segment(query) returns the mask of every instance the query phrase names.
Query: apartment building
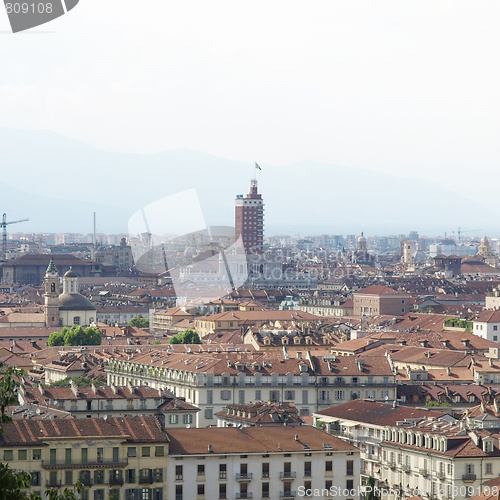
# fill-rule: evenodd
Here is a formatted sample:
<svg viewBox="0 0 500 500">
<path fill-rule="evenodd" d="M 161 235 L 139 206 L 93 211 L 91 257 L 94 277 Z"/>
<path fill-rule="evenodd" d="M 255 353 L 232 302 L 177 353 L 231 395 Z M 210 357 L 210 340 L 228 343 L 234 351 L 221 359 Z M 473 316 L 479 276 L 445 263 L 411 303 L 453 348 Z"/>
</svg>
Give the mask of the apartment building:
<svg viewBox="0 0 500 500">
<path fill-rule="evenodd" d="M 479 492 L 483 482 L 498 476 L 500 472 L 500 454 L 498 434 L 493 434 L 485 430 L 466 430 L 464 423 L 454 423 L 441 419 L 428 418 L 412 423 L 399 422 L 396 426 L 386 426 L 382 445 L 381 473 L 383 484 L 391 488 L 387 500 L 394 500 L 411 496 L 416 492 L 425 493 L 430 500 L 451 500 L 468 498 Z"/>
<path fill-rule="evenodd" d="M 345 500 L 359 498 L 359 450 L 345 442 L 309 426 L 296 427 L 246 427 L 240 428 L 178 429 L 169 431 L 170 444 L 167 471 L 168 482 L 167 486 L 168 498 L 179 500 L 208 499 L 271 499 L 294 500 L 298 497 L 310 496 L 320 498 L 336 496 Z"/>
<path fill-rule="evenodd" d="M 406 314 L 410 311 L 410 295 L 404 292 L 396 290 L 386 286 L 380 285 L 374 285 L 358 290 L 353 293 L 353 310 L 355 316 L 389 315 L 398 316 L 402 316 Z"/>
<path fill-rule="evenodd" d="M 361 483 L 366 484 L 369 477 L 373 477 L 378 485 L 384 478 L 380 467 L 381 453 L 381 444 L 385 438 L 385 430 L 387 426 L 395 426 L 398 422 L 409 423 L 414 422 L 426 417 L 443 418 L 453 421 L 446 413 L 442 412 L 398 405 L 393 402 L 387 402 L 383 403 L 365 400 L 355 400 L 314 413 L 314 425 L 323 426 L 328 433 L 335 435 L 359 448 L 360 452 L 360 465 Z"/>
<path fill-rule="evenodd" d="M 381 401 L 396 399 L 396 374 L 385 356 L 373 356 L 363 359 L 350 356 L 339 357 L 334 355 L 314 356 L 309 351 L 294 353 L 296 357 L 283 354 L 254 352 L 208 352 L 194 348 L 182 354 L 167 350 L 150 348 L 147 352 L 130 355 L 128 359 L 112 359 L 106 368 L 108 385 L 144 385 L 165 390 L 200 408 L 196 422 L 197 428 L 216 424 L 216 413 L 233 404 L 245 404 L 252 401 L 295 402 L 300 416 L 310 415 L 319 410 L 354 399 L 365 398 Z"/>
<path fill-rule="evenodd" d="M 249 310 L 245 311 L 229 311 L 195 318 L 195 328 L 201 337 L 222 330 L 238 330 L 243 334 L 249 326 L 259 326 L 272 323 L 279 329 L 282 323 L 293 323 L 298 329 L 304 333 L 308 332 L 313 325 L 322 318 L 306 312 L 293 310 Z"/>
<path fill-rule="evenodd" d="M 110 417 L 139 416 L 150 415 L 163 416 L 165 422 L 169 427 L 182 426 L 193 423 L 200 409 L 168 394 L 160 390 L 145 386 L 133 386 L 129 384 L 125 386 L 102 386 L 78 387 L 72 380 L 69 387 L 53 387 L 40 385 L 34 386 L 24 384 L 20 386 L 18 396 L 20 406 L 34 404 L 68 412 L 75 418 Z"/>
<path fill-rule="evenodd" d="M 169 439 L 157 419 L 153 417 L 138 417 L 112 418 L 93 419 L 16 420 L 6 425 L 0 439 L 0 454 L 2 461 L 14 470 L 29 472 L 32 476 L 30 492 L 44 495 L 47 488 L 73 487 L 78 480 L 85 486 L 80 500 L 166 500 L 166 470 Z"/>
</svg>

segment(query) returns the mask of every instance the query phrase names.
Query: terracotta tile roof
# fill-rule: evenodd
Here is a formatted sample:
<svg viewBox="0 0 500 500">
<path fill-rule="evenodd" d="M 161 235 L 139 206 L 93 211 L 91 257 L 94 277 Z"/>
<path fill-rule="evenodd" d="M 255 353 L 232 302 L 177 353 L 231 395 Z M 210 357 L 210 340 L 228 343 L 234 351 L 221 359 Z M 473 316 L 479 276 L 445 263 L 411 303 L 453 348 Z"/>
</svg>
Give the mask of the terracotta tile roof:
<svg viewBox="0 0 500 500">
<path fill-rule="evenodd" d="M 368 295 L 381 296 L 390 296 L 394 295 L 403 296 L 409 295 L 403 291 L 396 290 L 387 286 L 379 285 L 372 285 L 365 288 L 356 291 L 352 294 L 355 296 L 359 295 L 360 296 Z"/>
<path fill-rule="evenodd" d="M 475 322 L 496 323 L 500 323 L 500 309 L 495 309 L 497 310 L 486 310 L 480 313 L 478 317 L 474 320 Z"/>
<path fill-rule="evenodd" d="M 145 417 L 116 417 L 84 419 L 24 420 L 16 420 L 5 425 L 5 431 L 0 437 L 0 446 L 14 446 L 18 445 L 31 446 L 41 445 L 46 439 L 58 437 L 67 438 L 83 438 L 116 437 L 122 438 L 130 442 L 153 442 L 165 443 L 169 441 L 156 417 Z"/>
<path fill-rule="evenodd" d="M 429 417 L 439 418 L 447 414 L 444 412 L 400 405 L 393 407 L 393 403 L 384 403 L 367 400 L 358 399 L 353 401 L 348 402 L 320 411 L 315 414 L 374 425 L 386 426 L 384 425 L 394 426 L 400 421 L 404 421 L 405 419 L 414 420 Z"/>
<path fill-rule="evenodd" d="M 170 440 L 170 455 L 193 455 L 206 454 L 210 448 L 211 452 L 215 454 L 242 454 L 284 452 L 304 452 L 307 444 L 307 451 L 323 451 L 327 449 L 331 451 L 359 451 L 353 446 L 324 432 L 309 426 L 293 427 L 277 427 L 213 428 L 175 429 L 167 429 L 166 433 Z"/>
</svg>

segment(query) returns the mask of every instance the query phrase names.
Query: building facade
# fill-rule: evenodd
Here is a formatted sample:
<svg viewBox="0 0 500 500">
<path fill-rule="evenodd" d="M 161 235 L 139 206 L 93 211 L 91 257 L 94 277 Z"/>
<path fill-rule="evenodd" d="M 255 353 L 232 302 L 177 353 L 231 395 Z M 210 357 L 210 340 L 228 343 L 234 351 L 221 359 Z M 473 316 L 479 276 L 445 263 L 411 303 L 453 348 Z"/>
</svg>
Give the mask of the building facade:
<svg viewBox="0 0 500 500">
<path fill-rule="evenodd" d="M 264 219 L 264 203 L 261 195 L 258 191 L 257 182 L 254 178 L 250 185 L 250 191 L 246 196 L 238 195 L 235 201 L 235 236 L 237 240 L 241 236 L 246 253 L 259 253 L 263 251 Z"/>
</svg>

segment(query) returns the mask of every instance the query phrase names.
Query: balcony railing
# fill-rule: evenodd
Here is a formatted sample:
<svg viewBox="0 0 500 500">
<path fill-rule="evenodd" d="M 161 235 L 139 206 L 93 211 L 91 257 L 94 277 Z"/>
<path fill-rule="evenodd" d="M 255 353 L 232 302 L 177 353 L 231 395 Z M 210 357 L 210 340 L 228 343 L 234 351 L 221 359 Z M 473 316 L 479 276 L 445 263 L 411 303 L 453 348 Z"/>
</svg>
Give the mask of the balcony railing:
<svg viewBox="0 0 500 500">
<path fill-rule="evenodd" d="M 280 479 L 284 480 L 285 479 L 294 479 L 296 476 L 296 472 L 294 471 L 283 471 L 281 472 L 280 473 Z"/>
<path fill-rule="evenodd" d="M 121 477 L 111 477 L 109 481 L 109 485 L 111 486 L 116 485 L 120 485 L 120 486 L 124 484 L 124 479 Z"/>
<path fill-rule="evenodd" d="M 120 460 L 98 461 L 88 461 L 74 460 L 69 463 L 65 461 L 52 461 L 42 461 L 42 467 L 46 469 L 84 469 L 107 468 L 122 468 L 128 465 L 128 460 Z"/>
<path fill-rule="evenodd" d="M 296 492 L 294 491 L 282 491 L 284 492 L 280 492 L 280 498 L 283 499 L 292 499 L 296 497 Z"/>
<path fill-rule="evenodd" d="M 429 471 L 425 468 L 419 468 L 419 472 L 423 477 L 427 477 L 429 475 Z"/>
<path fill-rule="evenodd" d="M 236 493 L 236 499 L 249 499 L 253 498 L 253 493 L 251 492 L 238 492 L 240 493 Z"/>
<path fill-rule="evenodd" d="M 250 481 L 253 477 L 253 473 L 237 473 L 236 476 L 237 481 L 243 482 L 248 481 Z"/>
<path fill-rule="evenodd" d="M 462 481 L 466 482 L 468 481 L 472 482 L 476 480 L 477 477 L 476 474 L 471 473 L 467 473 L 462 475 Z"/>
<path fill-rule="evenodd" d="M 445 475 L 444 472 L 438 472 L 437 471 L 436 476 L 439 480 L 443 480 L 445 479 Z"/>
<path fill-rule="evenodd" d="M 153 475 L 147 475 L 143 476 L 140 476 L 139 479 L 139 484 L 151 484 L 154 482 L 154 478 Z"/>
<path fill-rule="evenodd" d="M 61 487 L 62 483 L 62 481 L 58 479 L 54 480 L 48 479 L 46 482 L 46 487 L 54 488 L 55 487 Z"/>
</svg>

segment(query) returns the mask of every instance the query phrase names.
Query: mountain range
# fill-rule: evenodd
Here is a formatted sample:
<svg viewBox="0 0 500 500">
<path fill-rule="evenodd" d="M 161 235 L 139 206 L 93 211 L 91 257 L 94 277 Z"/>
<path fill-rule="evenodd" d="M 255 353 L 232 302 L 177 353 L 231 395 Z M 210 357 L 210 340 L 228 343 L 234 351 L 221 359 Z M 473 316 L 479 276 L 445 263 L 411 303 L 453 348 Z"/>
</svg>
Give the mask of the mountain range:
<svg viewBox="0 0 500 500">
<path fill-rule="evenodd" d="M 2 165 L 0 213 L 6 212 L 8 221 L 30 217 L 29 222 L 9 227 L 9 231 L 36 232 L 72 232 L 91 233 L 93 224 L 93 212 L 97 212 L 97 230 L 108 234 L 127 232 L 127 221 L 132 214 L 146 205 L 173 194 L 190 189 L 196 190 L 207 225 L 234 225 L 234 200 L 237 194 L 247 194 L 254 171 L 253 161 L 246 163 L 217 157 L 195 151 L 178 149 L 154 154 L 138 154 L 102 151 L 80 141 L 49 131 L 0 128 L 0 152 Z M 454 192 L 430 179 L 406 176 L 403 171 L 400 176 L 383 175 L 368 169 L 323 164 L 306 160 L 283 166 L 267 165 L 257 159 L 262 169 L 257 174 L 259 189 L 265 201 L 266 234 L 356 234 L 363 231 L 367 234 L 406 234 L 413 229 L 428 235 L 450 233 L 460 227 L 480 235 L 494 232 L 497 214 L 490 211 L 477 200 L 463 193 Z M 180 211 L 173 208 L 164 214 L 167 230 L 170 221 L 186 215 L 184 206 Z"/>
</svg>

